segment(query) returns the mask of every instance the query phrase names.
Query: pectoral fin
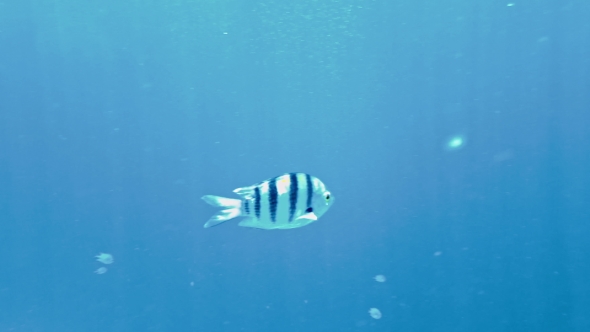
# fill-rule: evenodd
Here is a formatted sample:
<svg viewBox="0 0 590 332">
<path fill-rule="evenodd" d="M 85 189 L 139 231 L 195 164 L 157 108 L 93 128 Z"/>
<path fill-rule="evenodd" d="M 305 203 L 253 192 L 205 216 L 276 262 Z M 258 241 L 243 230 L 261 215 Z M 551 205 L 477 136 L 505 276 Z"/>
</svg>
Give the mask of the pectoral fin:
<svg viewBox="0 0 590 332">
<path fill-rule="evenodd" d="M 303 219 L 307 219 L 315 221 L 319 218 L 312 212 L 309 212 L 297 218 L 296 220 Z"/>
</svg>

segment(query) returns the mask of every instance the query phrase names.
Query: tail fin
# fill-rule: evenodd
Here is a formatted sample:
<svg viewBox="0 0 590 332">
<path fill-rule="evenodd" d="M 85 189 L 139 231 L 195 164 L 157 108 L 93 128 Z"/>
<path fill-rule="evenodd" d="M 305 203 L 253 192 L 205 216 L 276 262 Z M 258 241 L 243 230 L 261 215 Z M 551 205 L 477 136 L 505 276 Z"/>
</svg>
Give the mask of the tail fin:
<svg viewBox="0 0 590 332">
<path fill-rule="evenodd" d="M 206 195 L 202 197 L 203 200 L 213 206 L 223 208 L 223 209 L 213 216 L 205 223 L 204 228 L 208 228 L 219 224 L 231 219 L 235 218 L 241 214 L 241 199 L 233 199 L 210 195 Z"/>
</svg>

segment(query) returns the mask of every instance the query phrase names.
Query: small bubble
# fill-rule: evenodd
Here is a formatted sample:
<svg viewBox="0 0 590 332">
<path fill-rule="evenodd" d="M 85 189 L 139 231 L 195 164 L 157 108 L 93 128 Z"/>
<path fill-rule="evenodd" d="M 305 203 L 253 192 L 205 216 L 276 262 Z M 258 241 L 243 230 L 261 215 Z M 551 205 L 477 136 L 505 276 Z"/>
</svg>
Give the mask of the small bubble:
<svg viewBox="0 0 590 332">
<path fill-rule="evenodd" d="M 114 260 L 112 255 L 107 253 L 99 253 L 101 254 L 94 256 L 97 258 L 96 260 L 104 264 L 112 264 Z"/>
<path fill-rule="evenodd" d="M 375 308 L 370 308 L 368 312 L 369 312 L 370 316 L 375 319 L 380 319 L 382 316 L 382 314 L 379 309 Z"/>
<path fill-rule="evenodd" d="M 386 277 L 383 275 L 379 274 L 374 277 L 374 280 L 378 281 L 376 282 L 381 282 L 381 283 L 386 281 Z"/>
<path fill-rule="evenodd" d="M 457 135 L 449 138 L 445 144 L 445 149 L 448 151 L 452 151 L 460 149 L 465 145 L 465 141 L 466 141 L 465 137 L 461 135 Z"/>
</svg>

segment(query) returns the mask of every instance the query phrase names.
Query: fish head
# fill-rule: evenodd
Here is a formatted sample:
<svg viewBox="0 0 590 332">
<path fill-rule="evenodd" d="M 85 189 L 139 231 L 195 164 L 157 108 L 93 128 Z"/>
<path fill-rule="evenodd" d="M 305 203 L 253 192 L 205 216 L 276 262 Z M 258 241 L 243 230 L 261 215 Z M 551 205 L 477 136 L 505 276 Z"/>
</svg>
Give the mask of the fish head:
<svg viewBox="0 0 590 332">
<path fill-rule="evenodd" d="M 331 207 L 335 200 L 334 195 L 322 184 L 316 188 L 315 188 L 312 200 L 313 215 L 314 213 L 317 218 L 319 218 Z"/>
</svg>

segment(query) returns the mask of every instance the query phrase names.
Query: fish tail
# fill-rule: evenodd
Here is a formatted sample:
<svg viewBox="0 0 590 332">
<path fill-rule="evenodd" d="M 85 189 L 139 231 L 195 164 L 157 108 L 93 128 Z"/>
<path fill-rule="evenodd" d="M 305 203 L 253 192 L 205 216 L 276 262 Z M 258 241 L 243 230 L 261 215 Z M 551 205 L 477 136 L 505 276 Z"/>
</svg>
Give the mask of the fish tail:
<svg viewBox="0 0 590 332">
<path fill-rule="evenodd" d="M 202 197 L 204 201 L 213 206 L 222 208 L 223 209 L 214 215 L 204 224 L 204 228 L 208 228 L 217 225 L 226 221 L 232 219 L 241 215 L 241 207 L 242 201 L 239 199 L 235 199 L 222 197 L 211 195 L 206 195 Z"/>
</svg>

